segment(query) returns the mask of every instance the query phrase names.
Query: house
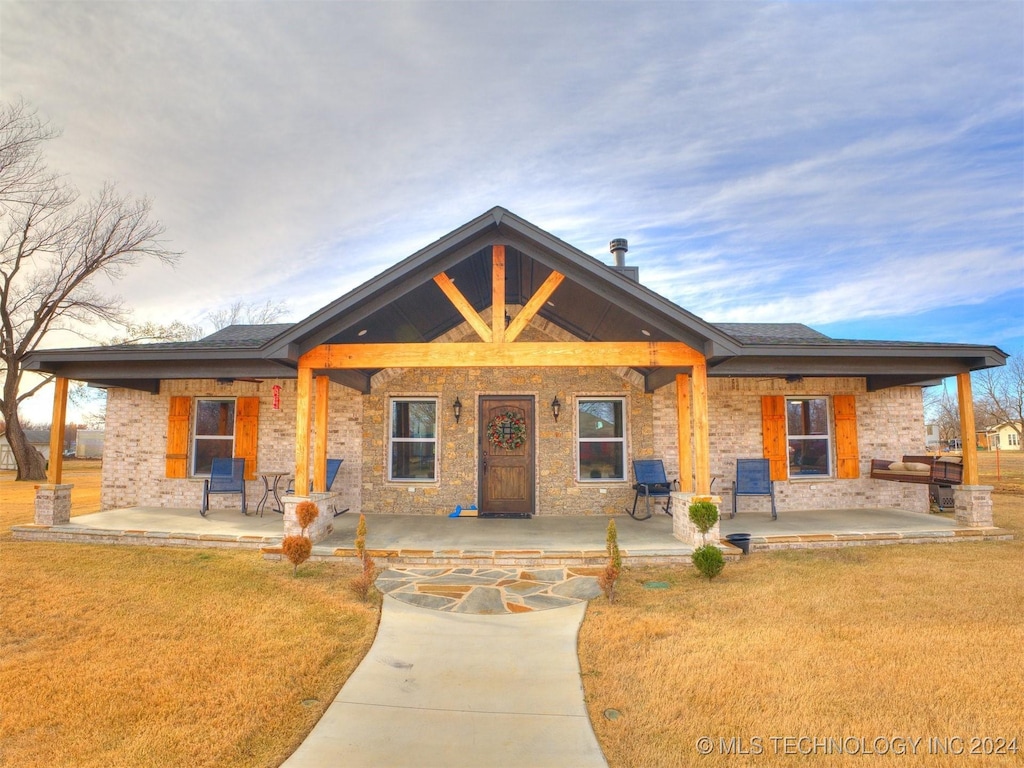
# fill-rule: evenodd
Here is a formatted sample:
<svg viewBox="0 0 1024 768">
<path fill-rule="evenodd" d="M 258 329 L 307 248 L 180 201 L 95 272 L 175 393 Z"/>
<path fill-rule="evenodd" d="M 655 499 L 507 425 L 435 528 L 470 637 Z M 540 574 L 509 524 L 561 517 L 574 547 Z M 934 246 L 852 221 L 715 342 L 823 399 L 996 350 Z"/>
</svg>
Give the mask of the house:
<svg viewBox="0 0 1024 768">
<path fill-rule="evenodd" d="M 1020 422 L 1004 422 L 981 431 L 977 434 L 979 447 L 989 450 L 1002 450 L 1021 451 L 1021 432 L 1022 426 Z"/>
<path fill-rule="evenodd" d="M 50 429 L 25 429 L 24 433 L 27 442 L 42 454 L 45 459 L 49 460 L 50 446 Z M 17 463 L 12 450 L 4 433 L 0 442 L 0 470 L 17 470 Z"/>
<path fill-rule="evenodd" d="M 637 266 L 625 266 L 626 241 L 611 241 L 616 263 L 611 267 L 502 208 L 493 208 L 297 323 L 230 327 L 196 342 L 35 351 L 25 368 L 107 388 L 102 506 L 198 506 L 197 479 L 208 473 L 214 456 L 243 457 L 255 493 L 261 470 L 293 471 L 296 485 L 355 513 L 443 515 L 460 506 L 511 515 L 582 515 L 619 513 L 633 501 L 631 459 L 660 457 L 684 494 L 708 495 L 728 489 L 739 457 L 768 458 L 780 510 L 886 507 L 928 511 L 928 487 L 869 478 L 870 459 L 918 453 L 925 428 L 921 388 L 955 375 L 970 417 L 970 372 L 1005 364 L 1006 354 L 994 346 L 832 339 L 802 324 L 710 323 L 645 287 Z M 976 525 L 991 524 L 990 500 L 977 485 L 976 458 L 965 452 L 965 514 Z M 345 460 L 333 489 L 324 488 L 326 457 Z"/>
</svg>

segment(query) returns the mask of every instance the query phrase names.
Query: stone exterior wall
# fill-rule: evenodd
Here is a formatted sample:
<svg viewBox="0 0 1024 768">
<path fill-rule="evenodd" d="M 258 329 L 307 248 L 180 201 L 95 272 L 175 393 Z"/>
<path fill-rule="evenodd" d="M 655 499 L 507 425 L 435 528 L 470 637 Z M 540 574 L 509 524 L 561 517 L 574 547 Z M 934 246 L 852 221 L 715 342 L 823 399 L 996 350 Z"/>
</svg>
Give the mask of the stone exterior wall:
<svg viewBox="0 0 1024 768">
<path fill-rule="evenodd" d="M 813 378 L 792 385 L 783 379 L 713 378 L 708 381 L 711 471 L 716 479 L 712 491 L 723 494 L 723 513 L 731 513 L 732 497 L 725 492 L 735 480 L 736 459 L 762 457 L 761 395 L 803 395 L 826 396 L 851 393 L 856 396 L 857 426 L 861 477 L 855 480 L 820 478 L 776 482 L 776 501 L 779 509 L 827 509 L 889 507 L 925 512 L 929 509 L 927 486 L 872 480 L 869 476 L 871 458 L 890 458 L 897 460 L 907 453 L 923 453 L 925 432 L 921 388 L 899 387 L 868 393 L 863 378 Z M 656 429 L 655 453 L 664 457 L 669 478 L 678 476 L 677 423 L 675 405 L 675 386 L 673 382 L 654 393 L 654 409 Z M 770 513 L 770 500 L 766 497 L 741 497 L 739 510 Z"/>
<path fill-rule="evenodd" d="M 166 478 L 165 464 L 169 405 L 171 396 L 208 397 L 258 396 L 260 400 L 258 469 L 293 471 L 295 462 L 296 380 L 266 380 L 261 383 L 247 382 L 221 384 L 208 380 L 164 381 L 157 395 L 132 390 L 110 389 L 108 394 L 101 502 L 104 509 L 132 506 L 199 507 L 202 493 L 201 478 Z M 340 505 L 358 511 L 360 490 L 362 398 L 360 394 L 345 387 L 331 384 L 328 435 L 328 456 L 345 459 L 333 488 L 340 491 Z M 247 482 L 247 495 L 251 512 L 263 494 L 263 483 L 258 479 Z M 214 495 L 210 499 L 212 508 L 238 508 L 238 496 Z M 272 386 L 280 385 L 280 410 L 274 410 Z"/>
</svg>

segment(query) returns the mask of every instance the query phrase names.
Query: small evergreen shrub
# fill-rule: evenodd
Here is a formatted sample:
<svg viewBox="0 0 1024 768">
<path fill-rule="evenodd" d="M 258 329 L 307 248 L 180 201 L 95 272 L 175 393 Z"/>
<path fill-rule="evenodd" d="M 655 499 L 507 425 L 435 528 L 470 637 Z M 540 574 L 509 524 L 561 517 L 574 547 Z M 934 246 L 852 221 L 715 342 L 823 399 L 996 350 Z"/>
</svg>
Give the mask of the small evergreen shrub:
<svg viewBox="0 0 1024 768">
<path fill-rule="evenodd" d="M 312 543 L 310 539 L 304 535 L 292 535 L 284 538 L 282 542 L 282 551 L 288 559 L 293 565 L 293 576 L 297 574 L 297 568 L 310 557 L 312 548 Z"/>
<path fill-rule="evenodd" d="M 350 582 L 350 587 L 355 595 L 363 602 L 368 600 L 377 576 L 377 568 L 373 559 L 366 551 L 366 536 L 367 530 L 365 516 L 361 514 L 357 528 L 355 542 L 355 548 L 362 567 L 361 573 Z"/>
<path fill-rule="evenodd" d="M 721 573 L 725 564 L 722 552 L 715 546 L 711 544 L 706 544 L 695 549 L 692 555 L 692 562 L 701 575 L 706 577 L 710 580 Z"/>
<path fill-rule="evenodd" d="M 719 518 L 717 506 L 711 501 L 695 501 L 690 504 L 688 512 L 690 520 L 702 534 L 707 534 Z"/>
<path fill-rule="evenodd" d="M 610 603 L 615 601 L 615 585 L 621 572 L 621 556 L 617 541 L 617 529 L 613 518 L 608 525 L 606 539 L 606 549 L 609 559 L 605 568 L 598 577 L 598 583 Z"/>
<path fill-rule="evenodd" d="M 315 521 L 319 514 L 319 510 L 316 504 L 310 501 L 304 501 L 297 504 L 296 509 L 296 518 L 305 536 L 305 530 Z"/>
</svg>

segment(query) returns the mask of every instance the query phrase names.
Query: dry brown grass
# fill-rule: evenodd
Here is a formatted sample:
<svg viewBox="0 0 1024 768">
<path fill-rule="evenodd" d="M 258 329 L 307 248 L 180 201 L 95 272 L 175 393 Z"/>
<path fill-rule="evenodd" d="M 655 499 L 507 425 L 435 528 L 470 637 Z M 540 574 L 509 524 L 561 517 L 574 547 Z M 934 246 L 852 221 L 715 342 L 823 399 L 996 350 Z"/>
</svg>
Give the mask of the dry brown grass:
<svg viewBox="0 0 1024 768">
<path fill-rule="evenodd" d="M 968 757 L 930 754 L 928 738 L 973 737 L 1016 737 L 1019 755 L 974 757 L 976 765 L 1020 764 L 1024 757 L 1020 691 L 1024 689 L 1024 460 L 1001 455 L 1003 492 L 995 496 L 995 523 L 1014 532 L 1015 541 L 806 551 L 758 554 L 728 566 L 712 584 L 688 569 L 627 570 L 620 582 L 620 600 L 614 605 L 592 600 L 580 634 L 580 658 L 589 710 L 602 747 L 612 767 L 779 765 L 961 765 Z M 876 757 L 824 754 L 825 746 L 806 756 L 783 754 L 787 744 L 770 738 L 787 737 L 921 737 L 917 755 Z M 759 738 L 763 754 L 744 757 L 721 754 L 731 739 L 741 739 L 748 751 Z M 712 754 L 700 756 L 695 745 L 702 735 L 712 738 Z M 982 483 L 996 483 L 988 468 L 994 457 L 983 455 Z M 668 581 L 669 590 L 644 590 L 647 581 Z M 602 715 L 607 708 L 623 714 L 613 722 Z"/>
<path fill-rule="evenodd" d="M 0 765 L 22 768 L 72 766 L 276 766 L 299 744 L 369 648 L 376 628 L 377 608 L 353 600 L 345 587 L 356 569 L 322 564 L 308 565 L 293 579 L 291 564 L 266 562 L 253 553 L 13 542 L 7 532 L 0 540 L 3 583 L 0 592 Z M 31 521 L 33 484 L 0 479 L 0 525 Z M 91 493 L 98 508 L 98 482 L 72 473 L 75 512 L 82 512 Z"/>
</svg>

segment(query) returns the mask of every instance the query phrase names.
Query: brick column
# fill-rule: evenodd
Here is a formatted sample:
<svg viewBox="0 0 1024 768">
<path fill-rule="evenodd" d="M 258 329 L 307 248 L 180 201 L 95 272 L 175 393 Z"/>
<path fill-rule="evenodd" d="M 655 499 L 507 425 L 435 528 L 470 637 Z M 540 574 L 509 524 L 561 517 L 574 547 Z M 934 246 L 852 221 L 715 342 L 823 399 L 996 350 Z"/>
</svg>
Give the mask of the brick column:
<svg viewBox="0 0 1024 768">
<path fill-rule="evenodd" d="M 969 485 L 953 486 L 955 518 L 957 524 L 967 527 L 993 527 L 992 504 L 991 496 L 992 486 Z"/>
<path fill-rule="evenodd" d="M 332 493 L 311 493 L 309 497 L 285 496 L 282 500 L 284 507 L 284 536 L 302 535 L 296 516 L 296 506 L 303 501 L 311 501 L 316 504 L 319 510 L 318 516 L 304 533 L 314 544 L 324 539 L 334 531 L 333 520 L 333 509 L 337 505 L 340 494 Z"/>
<path fill-rule="evenodd" d="M 38 525 L 66 525 L 70 522 L 71 502 L 71 491 L 74 485 L 68 484 L 45 484 L 37 486 L 34 521 Z"/>
<path fill-rule="evenodd" d="M 673 501 L 673 533 L 674 537 L 695 548 L 707 543 L 718 544 L 720 539 L 721 497 L 702 495 L 684 492 L 674 492 L 671 494 Z M 690 520 L 688 511 L 691 503 L 698 500 L 711 501 L 719 511 L 719 519 L 706 534 L 702 534 Z"/>
</svg>

